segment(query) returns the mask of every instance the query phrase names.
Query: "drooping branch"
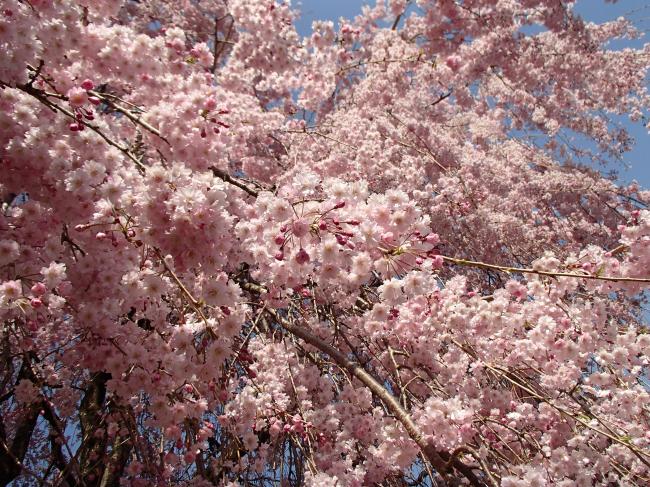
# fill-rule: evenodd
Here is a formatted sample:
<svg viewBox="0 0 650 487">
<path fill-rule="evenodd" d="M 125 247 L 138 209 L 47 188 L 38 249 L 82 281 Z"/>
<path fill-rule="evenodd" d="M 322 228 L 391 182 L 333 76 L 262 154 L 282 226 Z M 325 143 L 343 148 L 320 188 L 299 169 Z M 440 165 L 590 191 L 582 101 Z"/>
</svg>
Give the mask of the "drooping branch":
<svg viewBox="0 0 650 487">
<path fill-rule="evenodd" d="M 397 399 L 393 396 L 375 379 L 357 363 L 350 360 L 343 353 L 311 333 L 308 329 L 294 324 L 282 317 L 275 310 L 265 309 L 268 314 L 287 331 L 303 340 L 329 356 L 342 368 L 346 370 L 360 381 L 385 404 L 388 409 L 403 426 L 412 440 L 417 444 L 427 459 L 440 474 L 448 472 L 448 466 L 434 446 L 426 441 L 423 434 L 407 412 L 399 403 Z"/>
<path fill-rule="evenodd" d="M 100 136 L 106 143 L 116 148 L 131 160 L 135 164 L 139 171 L 144 172 L 146 169 L 140 160 L 125 147 L 108 137 L 100 128 L 95 125 L 82 120 L 77 119 L 73 112 L 49 100 L 45 92 L 30 85 L 16 85 L 17 89 L 33 97 L 52 110 L 52 111 L 61 113 L 78 123 L 82 124 L 90 129 Z M 5 83 L 0 82 L 1 85 L 12 86 Z"/>
<path fill-rule="evenodd" d="M 506 273 L 511 273 L 534 274 L 542 276 L 555 277 L 566 277 L 617 282 L 627 282 L 650 283 L 650 278 L 639 278 L 620 276 L 602 276 L 591 274 L 582 274 L 562 272 L 537 270 L 529 268 L 522 268 L 503 266 L 481 262 L 462 259 L 445 256 L 441 256 L 444 261 L 458 265 L 499 271 Z"/>
</svg>

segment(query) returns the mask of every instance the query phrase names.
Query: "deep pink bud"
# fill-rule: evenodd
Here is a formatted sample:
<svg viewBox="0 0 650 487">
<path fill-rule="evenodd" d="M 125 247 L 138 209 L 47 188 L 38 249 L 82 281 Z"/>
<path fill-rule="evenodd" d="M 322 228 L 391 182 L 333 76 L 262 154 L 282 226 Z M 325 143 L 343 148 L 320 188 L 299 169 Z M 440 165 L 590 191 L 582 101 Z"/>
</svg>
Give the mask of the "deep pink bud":
<svg viewBox="0 0 650 487">
<path fill-rule="evenodd" d="M 327 223 L 325 221 L 321 220 L 319 224 L 319 229 L 322 230 L 326 230 L 327 228 Z"/>
<path fill-rule="evenodd" d="M 336 234 L 336 238 L 338 243 L 341 245 L 346 245 L 347 241 L 347 239 L 343 236 L 340 234 Z"/>
<path fill-rule="evenodd" d="M 345 207 L 345 201 L 341 200 L 342 201 L 338 201 L 334 207 L 335 209 L 339 209 Z"/>
<path fill-rule="evenodd" d="M 35 298 L 31 299 L 30 303 L 33 308 L 38 308 L 42 306 L 42 302 L 40 298 Z"/>
<path fill-rule="evenodd" d="M 86 90 L 91 90 L 94 88 L 94 84 L 92 80 L 88 79 L 86 79 L 81 83 L 81 87 Z"/>
<path fill-rule="evenodd" d="M 285 242 L 285 238 L 283 234 L 277 234 L 274 238 L 274 242 L 278 245 L 283 245 Z"/>
<path fill-rule="evenodd" d="M 69 130 L 75 132 L 79 131 L 80 129 L 80 125 L 76 123 L 73 123 L 69 124 Z"/>
<path fill-rule="evenodd" d="M 96 106 L 100 104 L 101 103 L 101 99 L 95 96 L 89 96 L 88 99 L 90 103 Z"/>
<path fill-rule="evenodd" d="M 107 237 L 106 233 L 102 232 L 98 232 L 95 237 L 98 240 L 102 240 L 106 238 Z"/>
<path fill-rule="evenodd" d="M 348 223 L 350 225 L 356 226 L 360 225 L 360 221 L 355 219 L 345 222 Z"/>
<path fill-rule="evenodd" d="M 281 251 L 279 251 L 275 253 L 274 258 L 279 261 L 285 260 L 284 259 L 284 253 Z"/>
<path fill-rule="evenodd" d="M 309 254 L 302 248 L 301 247 L 295 257 L 296 262 L 301 265 L 308 263 L 310 260 Z"/>
</svg>

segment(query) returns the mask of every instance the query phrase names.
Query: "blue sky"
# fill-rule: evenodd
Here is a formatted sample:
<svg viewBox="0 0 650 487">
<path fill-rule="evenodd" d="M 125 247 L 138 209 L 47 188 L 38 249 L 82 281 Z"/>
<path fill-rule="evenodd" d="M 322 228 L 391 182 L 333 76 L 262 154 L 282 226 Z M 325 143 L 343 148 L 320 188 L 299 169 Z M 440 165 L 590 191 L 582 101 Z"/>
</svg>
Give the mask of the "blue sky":
<svg viewBox="0 0 650 487">
<path fill-rule="evenodd" d="M 614 4 L 607 3 L 603 0 L 582 0 L 577 2 L 576 10 L 587 21 L 601 22 L 624 16 L 632 21 L 639 30 L 646 32 L 650 27 L 650 0 L 621 0 Z M 302 16 L 297 23 L 299 34 L 306 35 L 310 34 L 312 21 L 328 19 L 336 22 L 340 17 L 351 18 L 360 13 L 363 4 L 374 4 L 374 0 L 293 0 L 292 4 L 301 10 Z M 636 141 L 636 145 L 633 151 L 625 155 L 624 160 L 629 168 L 617 166 L 613 168 L 618 171 L 620 182 L 629 182 L 636 180 L 645 188 L 650 188 L 650 136 L 646 128 L 639 122 L 635 124 L 625 121 L 625 125 Z M 626 47 L 640 47 L 649 41 L 647 34 L 639 40 L 617 42 L 611 46 L 614 50 Z"/>
</svg>

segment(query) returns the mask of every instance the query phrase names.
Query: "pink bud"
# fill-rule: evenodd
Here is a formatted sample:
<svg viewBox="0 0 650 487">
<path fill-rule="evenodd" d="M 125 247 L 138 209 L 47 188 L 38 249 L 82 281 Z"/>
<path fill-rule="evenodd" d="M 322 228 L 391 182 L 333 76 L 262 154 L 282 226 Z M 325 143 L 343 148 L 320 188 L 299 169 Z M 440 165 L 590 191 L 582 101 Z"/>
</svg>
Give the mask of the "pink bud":
<svg viewBox="0 0 650 487">
<path fill-rule="evenodd" d="M 207 99 L 205 103 L 205 109 L 209 111 L 210 111 L 214 110 L 217 106 L 217 102 L 215 98 L 213 97 L 211 97 Z"/>
<path fill-rule="evenodd" d="M 441 255 L 436 255 L 432 257 L 432 267 L 435 268 L 442 268 L 443 266 L 444 261 Z"/>
<path fill-rule="evenodd" d="M 292 222 L 292 231 L 295 236 L 299 238 L 305 236 L 309 231 L 309 225 L 305 219 L 300 219 Z"/>
<path fill-rule="evenodd" d="M 281 245 L 285 243 L 285 238 L 283 234 L 278 234 L 274 237 L 274 241 L 277 245 Z"/>
<path fill-rule="evenodd" d="M 193 388 L 191 384 L 185 384 L 183 387 L 183 388 L 186 393 L 190 393 L 193 392 Z"/>
<path fill-rule="evenodd" d="M 341 200 L 342 201 L 338 201 L 334 207 L 335 209 L 339 209 L 345 207 L 345 201 Z"/>
<path fill-rule="evenodd" d="M 429 233 L 425 238 L 426 242 L 432 245 L 435 245 L 440 242 L 440 239 L 438 235 L 434 233 Z"/>
<path fill-rule="evenodd" d="M 284 253 L 281 251 L 279 251 L 275 253 L 274 258 L 279 261 L 285 260 L 284 259 Z"/>
<path fill-rule="evenodd" d="M 309 254 L 303 249 L 305 248 L 301 248 L 298 252 L 295 257 L 296 262 L 301 265 L 308 263 L 310 260 Z"/>
<path fill-rule="evenodd" d="M 9 9 L 5 9 L 3 12 L 6 17 L 12 17 L 13 15 L 13 11 Z"/>
<path fill-rule="evenodd" d="M 47 290 L 45 285 L 41 282 L 37 282 L 32 286 L 31 291 L 34 296 L 42 296 Z"/>
<path fill-rule="evenodd" d="M 327 223 L 325 221 L 321 220 L 319 224 L 319 229 L 324 231 L 325 230 L 327 229 Z"/>
<path fill-rule="evenodd" d="M 86 90 L 91 90 L 94 88 L 94 84 L 92 80 L 88 79 L 86 79 L 81 83 L 81 87 Z"/>
<path fill-rule="evenodd" d="M 360 225 L 360 221 L 355 219 L 353 219 L 346 222 L 347 223 L 350 225 L 356 226 Z"/>
<path fill-rule="evenodd" d="M 88 99 L 90 103 L 96 106 L 100 104 L 101 103 L 101 99 L 95 96 L 90 96 Z"/>
<path fill-rule="evenodd" d="M 381 240 L 388 243 L 393 241 L 394 240 L 394 236 L 393 232 L 389 232 L 386 232 L 381 235 Z"/>
<path fill-rule="evenodd" d="M 80 130 L 80 125 L 76 123 L 73 123 L 69 124 L 69 130 L 73 132 L 76 132 Z"/>
<path fill-rule="evenodd" d="M 40 298 L 35 298 L 31 299 L 30 303 L 33 308 L 40 308 L 42 305 L 43 304 Z"/>
<path fill-rule="evenodd" d="M 458 71 L 461 66 L 461 58 L 457 55 L 452 55 L 446 58 L 445 64 L 454 72 Z"/>
<path fill-rule="evenodd" d="M 336 234 L 336 238 L 338 243 L 341 245 L 345 245 L 347 244 L 347 240 L 344 236 L 340 234 Z"/>
<path fill-rule="evenodd" d="M 106 238 L 107 237 L 106 233 L 102 232 L 98 232 L 95 237 L 98 240 L 102 240 Z"/>
<path fill-rule="evenodd" d="M 415 261 L 417 265 L 422 265 L 424 261 L 421 257 L 417 257 Z"/>
</svg>

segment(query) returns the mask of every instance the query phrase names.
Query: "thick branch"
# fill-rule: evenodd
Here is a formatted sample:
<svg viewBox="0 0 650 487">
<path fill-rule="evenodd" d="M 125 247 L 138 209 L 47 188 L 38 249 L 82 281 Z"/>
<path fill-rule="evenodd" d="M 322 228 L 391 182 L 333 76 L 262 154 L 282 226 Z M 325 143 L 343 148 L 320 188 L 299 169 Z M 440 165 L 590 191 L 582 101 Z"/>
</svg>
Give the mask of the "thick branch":
<svg viewBox="0 0 650 487">
<path fill-rule="evenodd" d="M 427 459 L 439 473 L 443 474 L 447 472 L 448 468 L 446 463 L 432 445 L 425 440 L 423 435 L 408 413 L 390 393 L 358 364 L 351 361 L 341 352 L 311 333 L 308 329 L 294 324 L 278 315 L 276 311 L 267 309 L 267 311 L 285 330 L 302 339 L 322 352 L 330 356 L 336 363 L 358 379 L 380 399 L 403 426 L 411 438 L 420 448 Z"/>
<path fill-rule="evenodd" d="M 18 477 L 23 469 L 23 461 L 28 450 L 31 437 L 39 416 L 41 407 L 41 401 L 37 400 L 28 406 L 20 417 L 18 423 L 15 428 L 15 433 L 10 445 L 6 433 L 2 416 L 0 414 L 0 487 L 4 487 Z M 17 382 L 25 379 L 30 380 L 35 379 L 34 374 L 31 368 L 31 360 L 29 356 L 25 357 L 17 378 Z"/>
<path fill-rule="evenodd" d="M 219 178 L 226 182 L 235 186 L 241 189 L 250 195 L 256 197 L 258 196 L 258 192 L 250 188 L 237 179 L 232 177 L 224 171 L 223 171 L 213 166 L 210 168 L 214 175 Z"/>
</svg>

